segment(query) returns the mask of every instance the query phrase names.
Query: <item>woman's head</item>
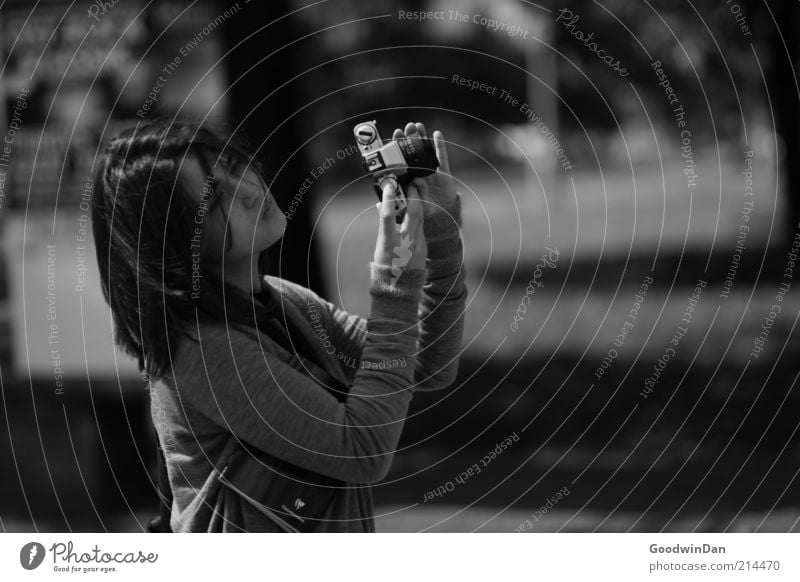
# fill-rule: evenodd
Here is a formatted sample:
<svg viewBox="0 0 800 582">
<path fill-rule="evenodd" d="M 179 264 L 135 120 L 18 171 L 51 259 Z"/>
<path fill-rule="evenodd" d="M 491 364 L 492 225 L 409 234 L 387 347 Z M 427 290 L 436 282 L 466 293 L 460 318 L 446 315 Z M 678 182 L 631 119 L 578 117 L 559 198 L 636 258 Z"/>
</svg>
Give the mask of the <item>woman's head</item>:
<svg viewBox="0 0 800 582">
<path fill-rule="evenodd" d="M 257 165 L 251 163 L 248 157 L 239 151 L 223 152 L 210 156 L 199 153 L 190 155 L 180 163 L 179 179 L 183 192 L 188 195 L 195 206 L 194 228 L 204 233 L 203 257 L 207 267 L 219 272 L 221 268 L 232 270 L 242 263 L 250 264 L 254 256 L 279 240 L 283 235 L 286 224 L 285 217 L 276 204 Z"/>
<path fill-rule="evenodd" d="M 245 292 L 257 267 L 259 254 L 282 237 L 287 221 L 272 197 L 263 176 L 249 149 L 239 140 L 225 140 L 205 128 L 182 121 L 158 120 L 123 131 L 108 144 L 97 169 L 92 209 L 92 223 L 103 292 L 114 316 L 117 343 L 139 360 L 140 368 L 157 377 L 168 368 L 168 341 L 185 332 L 186 326 L 194 322 L 195 309 L 212 311 L 223 290 Z"/>
</svg>

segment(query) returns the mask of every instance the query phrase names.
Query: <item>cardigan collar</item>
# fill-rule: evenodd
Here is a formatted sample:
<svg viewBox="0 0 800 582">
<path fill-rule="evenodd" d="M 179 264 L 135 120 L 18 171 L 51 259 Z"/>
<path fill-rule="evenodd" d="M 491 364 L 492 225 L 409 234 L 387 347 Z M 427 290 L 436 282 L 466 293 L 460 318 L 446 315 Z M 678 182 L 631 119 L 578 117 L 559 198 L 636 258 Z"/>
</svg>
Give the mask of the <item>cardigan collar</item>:
<svg viewBox="0 0 800 582">
<path fill-rule="evenodd" d="M 324 384 L 334 386 L 337 397 L 347 389 L 348 383 L 339 361 L 324 350 L 317 335 L 303 313 L 304 306 L 298 304 L 292 294 L 285 292 L 280 283 L 283 279 L 277 278 L 278 286 L 273 286 L 265 275 L 261 275 L 261 291 L 248 297 L 241 294 L 225 293 L 224 284 L 211 280 L 200 281 L 204 288 L 201 299 L 216 316 L 250 334 L 257 334 L 258 341 L 286 363 Z M 267 331 L 276 326 L 292 329 L 297 349 L 289 351 L 271 337 Z M 225 300 L 220 301 L 224 294 Z"/>
<path fill-rule="evenodd" d="M 288 354 L 301 360 L 317 378 L 328 376 L 333 377 L 337 382 L 346 386 L 347 382 L 339 361 L 331 356 L 322 348 L 319 338 L 309 322 L 303 314 L 301 307 L 295 302 L 291 296 L 273 286 L 264 275 L 262 279 L 262 290 L 261 295 L 265 304 L 264 309 L 259 309 L 257 321 L 261 322 L 263 317 L 274 317 L 281 321 L 287 321 L 291 324 L 291 328 L 301 334 L 305 344 L 314 350 L 316 356 L 313 360 L 300 354 Z M 317 376 L 316 371 L 322 371 L 326 372 Z M 279 345 L 278 348 L 285 352 Z"/>
</svg>

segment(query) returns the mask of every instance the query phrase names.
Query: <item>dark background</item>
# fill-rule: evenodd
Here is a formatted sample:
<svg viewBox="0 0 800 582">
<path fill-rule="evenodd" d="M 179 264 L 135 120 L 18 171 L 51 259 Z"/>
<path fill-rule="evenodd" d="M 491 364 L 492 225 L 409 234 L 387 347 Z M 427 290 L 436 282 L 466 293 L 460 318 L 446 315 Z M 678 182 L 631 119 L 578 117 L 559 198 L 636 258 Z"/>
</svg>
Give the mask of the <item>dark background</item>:
<svg viewBox="0 0 800 582">
<path fill-rule="evenodd" d="M 448 391 L 416 396 L 391 476 L 374 489 L 379 531 L 514 531 L 529 519 L 531 531 L 797 531 L 800 519 L 797 363 L 799 289 L 785 270 L 800 222 L 797 53 L 798 1 L 642 2 L 390 1 L 136 2 L 126 0 L 91 18 L 90 4 L 5 2 L 1 8 L 3 117 L 9 130 L 18 115 L 0 208 L 4 245 L 0 317 L 0 378 L 2 385 L 0 514 L 4 531 L 137 531 L 155 510 L 155 442 L 145 384 L 110 346 L 109 319 L 91 270 L 87 282 L 96 292 L 73 292 L 81 197 L 100 145 L 121 128 L 155 115 L 184 115 L 245 132 L 275 175 L 272 189 L 284 210 L 315 167 L 352 143 L 353 124 L 375 118 L 385 137 L 409 120 L 444 131 L 464 204 L 463 236 L 470 294 L 459 379 Z M 335 162 L 300 199 L 283 240 L 268 256 L 269 272 L 308 286 L 344 308 L 368 316 L 367 269 L 376 236 L 374 197 L 356 155 Z M 65 385 L 56 386 L 47 336 L 47 243 L 57 243 L 59 269 L 53 276 Z M 707 282 L 686 334 L 647 399 L 641 390 L 674 335 L 698 279 Z M 659 60 L 685 113 L 696 180 L 690 187 L 677 121 L 651 64 Z M 634 326 L 605 375 L 594 375 L 624 323 L 645 275 L 654 279 Z M 559 248 L 558 266 L 547 271 L 516 332 L 509 328 L 545 246 Z M 511 434 L 520 438 L 480 472 L 427 503 L 424 496 L 469 469 Z M 162 68 L 201 34 L 202 38 L 169 77 L 152 110 L 137 116 Z M 565 170 L 542 129 L 499 95 L 503 90 L 541 116 L 571 163 Z M 586 33 L 630 72 L 624 78 L 602 62 L 574 31 Z M 447 17 L 421 22 L 399 14 L 421 10 L 466 13 L 467 23 Z M 453 74 L 498 88 L 493 96 L 452 83 Z M 520 27 L 515 37 L 480 24 L 480 16 Z M 745 151 L 752 154 L 752 198 L 745 197 Z M 762 353 L 752 354 L 763 325 L 770 329 Z M 564 9 L 579 17 L 570 30 L 558 15 Z M 779 294 L 781 312 L 769 318 Z M 742 209 L 754 202 L 746 223 Z"/>
</svg>

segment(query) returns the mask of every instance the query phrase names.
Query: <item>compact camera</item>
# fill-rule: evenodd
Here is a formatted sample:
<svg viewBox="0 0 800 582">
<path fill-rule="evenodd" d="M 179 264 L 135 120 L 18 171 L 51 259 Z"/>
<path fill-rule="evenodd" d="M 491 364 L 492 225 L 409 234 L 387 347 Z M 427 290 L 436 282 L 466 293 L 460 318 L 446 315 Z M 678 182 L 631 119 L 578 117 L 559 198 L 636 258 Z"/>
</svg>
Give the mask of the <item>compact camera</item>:
<svg viewBox="0 0 800 582">
<path fill-rule="evenodd" d="M 358 123 L 354 128 L 354 135 L 363 159 L 363 164 L 367 172 L 373 177 L 375 190 L 379 199 L 382 200 L 382 191 L 387 180 L 394 180 L 398 197 L 395 208 L 398 213 L 396 221 L 401 222 L 407 203 L 404 189 L 415 177 L 423 177 L 435 172 L 440 165 L 432 141 L 417 132 L 384 143 L 378 133 L 375 121 Z"/>
</svg>

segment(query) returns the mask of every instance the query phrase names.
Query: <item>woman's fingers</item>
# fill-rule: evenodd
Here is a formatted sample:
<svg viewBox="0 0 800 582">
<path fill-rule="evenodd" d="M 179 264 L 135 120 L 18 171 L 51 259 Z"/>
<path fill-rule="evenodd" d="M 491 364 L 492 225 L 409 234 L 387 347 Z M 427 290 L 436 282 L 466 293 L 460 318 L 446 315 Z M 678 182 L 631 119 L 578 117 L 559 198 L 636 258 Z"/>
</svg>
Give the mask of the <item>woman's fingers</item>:
<svg viewBox="0 0 800 582">
<path fill-rule="evenodd" d="M 421 244 L 424 240 L 424 213 L 420 212 L 418 218 L 415 222 L 415 229 L 413 237 L 418 247 L 423 248 Z"/>
<path fill-rule="evenodd" d="M 403 131 L 396 129 L 392 137 L 395 139 L 404 135 L 409 135 L 415 133 L 420 133 L 423 137 L 427 137 L 426 130 L 423 123 L 419 122 L 408 122 L 405 126 Z"/>
<path fill-rule="evenodd" d="M 418 215 L 412 219 L 409 229 L 411 233 L 409 245 L 412 251 L 412 255 L 408 262 L 408 267 L 416 269 L 425 269 L 427 266 L 427 245 L 424 230 L 424 213 L 420 211 Z M 416 202 L 421 202 L 418 198 Z"/>
<path fill-rule="evenodd" d="M 398 234 L 396 224 L 396 219 L 395 202 L 397 198 L 396 185 L 392 180 L 388 180 L 383 184 L 382 196 L 382 200 L 378 205 L 379 214 L 378 233 L 374 257 L 374 263 L 383 265 L 392 266 L 392 261 L 393 253 L 398 243 Z"/>
<path fill-rule="evenodd" d="M 422 217 L 417 223 L 417 229 L 414 238 L 417 244 L 417 248 L 421 253 L 422 251 L 427 259 L 427 245 L 425 236 L 424 231 L 424 212 Z"/>
<path fill-rule="evenodd" d="M 393 180 L 386 180 L 384 183 L 382 193 L 382 200 L 379 204 L 379 208 L 381 220 L 381 224 L 385 227 L 395 228 L 395 217 L 396 213 L 395 208 L 395 203 L 397 199 L 396 182 Z"/>
<path fill-rule="evenodd" d="M 411 183 L 416 189 L 419 195 L 420 205 L 424 213 L 427 209 L 426 206 L 434 202 L 430 200 L 429 193 L 429 186 L 427 178 L 414 178 Z"/>
<path fill-rule="evenodd" d="M 449 176 L 450 174 L 450 169 L 445 139 L 441 131 L 436 130 L 433 135 L 434 145 L 435 151 L 440 164 L 440 168 L 442 172 Z"/>
<path fill-rule="evenodd" d="M 401 227 L 401 235 L 406 234 L 413 236 L 416 230 L 417 223 L 421 220 L 422 211 L 421 202 L 418 191 L 414 184 L 410 183 L 405 188 L 407 203 L 406 212 Z"/>
<path fill-rule="evenodd" d="M 429 185 L 427 180 L 423 177 L 417 177 L 412 180 L 411 183 L 416 189 L 420 199 L 424 201 L 427 197 Z"/>
</svg>

